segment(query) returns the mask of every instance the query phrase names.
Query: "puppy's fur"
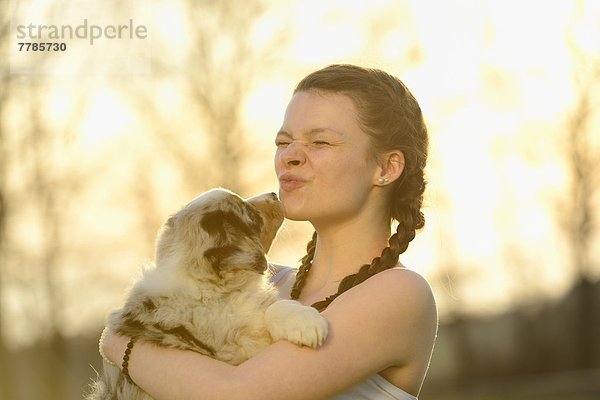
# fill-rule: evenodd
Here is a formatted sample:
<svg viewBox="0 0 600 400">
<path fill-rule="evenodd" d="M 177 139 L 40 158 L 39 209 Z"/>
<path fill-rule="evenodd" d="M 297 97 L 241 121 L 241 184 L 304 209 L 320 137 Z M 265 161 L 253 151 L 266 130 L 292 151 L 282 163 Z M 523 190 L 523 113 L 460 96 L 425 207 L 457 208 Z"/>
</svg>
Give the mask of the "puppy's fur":
<svg viewBox="0 0 600 400">
<path fill-rule="evenodd" d="M 148 269 L 132 289 L 124 307 L 109 315 L 108 326 L 112 331 L 162 346 L 191 350 L 235 365 L 239 364 L 278 339 L 286 339 L 300 345 L 315 347 L 321 345 L 327 335 L 327 322 L 317 311 L 292 300 L 279 300 L 277 291 L 268 283 L 266 254 L 283 220 L 283 209 L 275 194 L 265 194 L 246 200 L 224 189 L 215 189 L 201 195 L 167 220 L 158 238 L 155 263 L 157 267 Z M 87 400 L 150 400 L 150 396 L 124 378 L 119 368 L 105 361 L 102 373 L 93 384 Z"/>
</svg>

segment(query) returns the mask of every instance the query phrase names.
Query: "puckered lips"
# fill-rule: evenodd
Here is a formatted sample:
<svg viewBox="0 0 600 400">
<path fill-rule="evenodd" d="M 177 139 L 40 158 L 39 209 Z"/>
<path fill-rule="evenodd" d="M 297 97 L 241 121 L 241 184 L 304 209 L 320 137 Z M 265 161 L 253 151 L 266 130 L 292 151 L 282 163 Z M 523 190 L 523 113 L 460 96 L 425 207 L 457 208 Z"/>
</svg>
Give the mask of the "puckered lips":
<svg viewBox="0 0 600 400">
<path fill-rule="evenodd" d="M 290 173 L 285 173 L 279 177 L 280 186 L 284 191 L 289 192 L 293 191 L 302 187 L 309 181 L 297 175 Z"/>
</svg>

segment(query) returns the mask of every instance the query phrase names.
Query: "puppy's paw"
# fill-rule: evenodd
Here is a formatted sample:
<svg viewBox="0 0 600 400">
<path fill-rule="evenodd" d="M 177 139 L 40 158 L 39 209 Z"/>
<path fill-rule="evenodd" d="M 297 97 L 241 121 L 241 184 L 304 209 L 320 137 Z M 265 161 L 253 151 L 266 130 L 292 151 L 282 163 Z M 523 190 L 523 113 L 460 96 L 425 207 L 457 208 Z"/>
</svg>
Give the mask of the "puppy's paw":
<svg viewBox="0 0 600 400">
<path fill-rule="evenodd" d="M 327 320 L 315 309 L 311 307 L 305 306 L 298 302 L 293 300 L 279 300 L 267 308 L 265 315 L 265 319 L 273 340 L 285 339 L 293 343 L 314 348 L 321 346 L 327 337 L 328 329 Z"/>
</svg>

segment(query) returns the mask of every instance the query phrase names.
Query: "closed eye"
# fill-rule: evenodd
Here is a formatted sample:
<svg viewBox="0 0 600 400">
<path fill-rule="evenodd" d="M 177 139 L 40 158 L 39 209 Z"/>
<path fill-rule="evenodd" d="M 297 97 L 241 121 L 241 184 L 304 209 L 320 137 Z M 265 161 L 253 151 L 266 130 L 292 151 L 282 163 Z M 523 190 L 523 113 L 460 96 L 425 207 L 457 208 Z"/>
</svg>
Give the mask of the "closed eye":
<svg viewBox="0 0 600 400">
<path fill-rule="evenodd" d="M 280 140 L 276 140 L 275 143 L 276 146 L 279 147 L 286 147 L 291 143 L 288 141 Z"/>
</svg>

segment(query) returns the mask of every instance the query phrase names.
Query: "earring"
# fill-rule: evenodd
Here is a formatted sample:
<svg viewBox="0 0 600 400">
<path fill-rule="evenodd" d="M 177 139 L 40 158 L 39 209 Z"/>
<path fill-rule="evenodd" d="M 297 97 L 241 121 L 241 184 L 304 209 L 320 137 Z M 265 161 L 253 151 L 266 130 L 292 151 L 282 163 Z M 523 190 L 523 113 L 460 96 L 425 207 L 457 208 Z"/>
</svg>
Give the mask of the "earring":
<svg viewBox="0 0 600 400">
<path fill-rule="evenodd" d="M 383 185 L 384 184 L 388 182 L 388 178 L 381 177 L 379 178 L 378 179 L 378 183 Z"/>
</svg>

